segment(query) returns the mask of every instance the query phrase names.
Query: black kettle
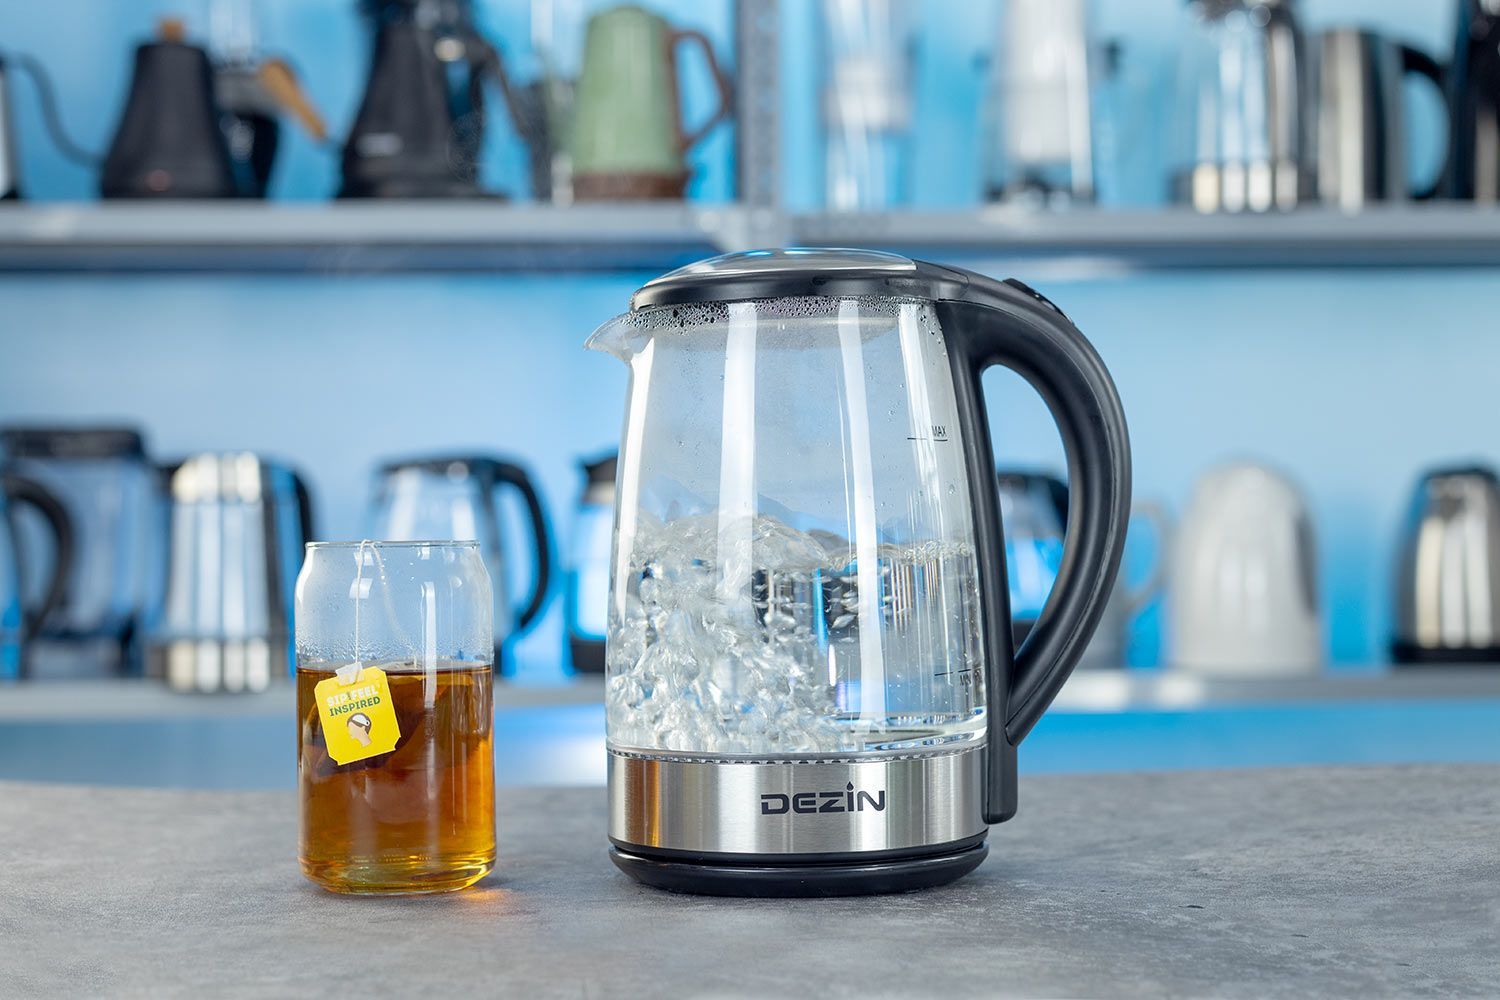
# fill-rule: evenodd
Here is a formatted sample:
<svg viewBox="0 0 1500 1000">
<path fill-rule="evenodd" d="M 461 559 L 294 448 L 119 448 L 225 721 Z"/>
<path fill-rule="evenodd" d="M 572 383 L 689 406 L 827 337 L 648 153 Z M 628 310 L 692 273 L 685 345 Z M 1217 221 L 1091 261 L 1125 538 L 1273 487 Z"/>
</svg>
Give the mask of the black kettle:
<svg viewBox="0 0 1500 1000">
<path fill-rule="evenodd" d="M 183 22 L 166 18 L 160 22 L 158 38 L 137 47 L 128 100 L 101 169 L 100 188 L 103 198 L 230 198 L 239 194 L 234 170 L 214 96 L 214 73 L 204 49 L 185 43 Z"/>
<path fill-rule="evenodd" d="M 1459 0 L 1454 52 L 1446 79 L 1452 139 L 1442 192 L 1449 198 L 1494 203 L 1500 200 L 1500 7 L 1491 0 Z"/>
<path fill-rule="evenodd" d="M 484 86 L 487 79 L 497 81 L 514 121 L 524 123 L 498 51 L 474 27 L 470 0 L 362 0 L 374 33 L 372 58 L 363 98 L 343 151 L 341 198 L 419 198 L 476 197 L 485 194 L 478 183 L 478 162 L 485 127 Z"/>
<path fill-rule="evenodd" d="M 0 54 L 0 201 L 15 200 L 20 197 L 16 149 L 14 140 L 12 115 L 11 111 L 5 58 Z"/>
</svg>

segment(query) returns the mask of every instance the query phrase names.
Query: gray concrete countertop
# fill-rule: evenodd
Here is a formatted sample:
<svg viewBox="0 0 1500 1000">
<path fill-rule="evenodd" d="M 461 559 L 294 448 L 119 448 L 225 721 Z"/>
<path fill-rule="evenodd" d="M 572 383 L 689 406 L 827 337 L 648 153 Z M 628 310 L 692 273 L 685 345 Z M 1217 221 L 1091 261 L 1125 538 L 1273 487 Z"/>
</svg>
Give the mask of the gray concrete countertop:
<svg viewBox="0 0 1500 1000">
<path fill-rule="evenodd" d="M 1447 765 L 1022 778 L 1020 816 L 991 832 L 992 856 L 976 873 L 950 887 L 901 896 L 825 900 L 753 901 L 674 896 L 638 886 L 614 870 L 604 854 L 604 793 L 585 789 L 500 789 L 500 872 L 466 893 L 442 897 L 359 899 L 329 895 L 302 881 L 295 862 L 296 806 L 291 793 L 166 791 L 0 784 L 0 994 L 79 996 L 765 996 L 1481 996 L 1500 996 L 1500 767 Z"/>
</svg>

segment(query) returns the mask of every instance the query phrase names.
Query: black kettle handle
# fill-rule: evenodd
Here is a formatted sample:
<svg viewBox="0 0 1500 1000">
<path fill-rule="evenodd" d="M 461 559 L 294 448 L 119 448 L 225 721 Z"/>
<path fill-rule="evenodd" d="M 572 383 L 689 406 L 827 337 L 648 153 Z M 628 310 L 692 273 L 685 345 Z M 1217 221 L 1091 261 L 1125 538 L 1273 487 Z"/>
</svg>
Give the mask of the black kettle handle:
<svg viewBox="0 0 1500 1000">
<path fill-rule="evenodd" d="M 1447 94 L 1447 72 L 1444 66 L 1426 52 L 1401 43 L 1398 47 L 1401 55 L 1403 73 L 1424 77 L 1434 84 L 1440 97 L 1446 102 Z M 1440 186 L 1443 182 L 1453 143 L 1452 127 L 1449 123 L 1444 155 L 1440 160 L 1436 175 L 1430 184 L 1411 192 L 1413 200 L 1430 200 L 1436 197 Z"/>
<path fill-rule="evenodd" d="M 527 472 L 516 464 L 500 461 L 494 464 L 496 483 L 512 486 L 520 492 L 525 503 L 532 531 L 535 560 L 534 582 L 530 595 L 518 615 L 516 628 L 518 632 L 527 628 L 538 616 L 545 606 L 549 594 L 552 554 L 552 548 L 545 513 L 537 492 Z"/>
<path fill-rule="evenodd" d="M 51 613 L 63 602 L 74 560 L 75 536 L 71 519 L 64 504 L 39 483 L 31 479 L 12 473 L 6 473 L 0 480 L 0 486 L 9 502 L 24 503 L 36 509 L 48 524 L 54 536 L 54 557 L 51 575 L 40 605 L 24 613 L 23 641 L 34 636 Z"/>
<path fill-rule="evenodd" d="M 314 502 L 310 487 L 305 477 L 296 470 L 291 468 L 287 470 L 293 489 L 297 508 L 301 547 L 316 540 L 315 528 L 316 524 Z"/>
<path fill-rule="evenodd" d="M 991 671 L 987 706 L 989 753 L 985 810 L 986 822 L 1001 822 L 1015 813 L 1015 748 L 1045 712 L 1080 658 L 1108 602 L 1121 558 L 1130 514 L 1131 470 L 1128 431 L 1117 389 L 1095 350 L 1059 309 L 1020 282 L 1000 282 L 971 273 L 961 300 L 938 301 L 937 308 L 954 378 L 974 514 L 986 658 Z M 1060 430 L 1068 460 L 1070 504 L 1061 566 L 1046 606 L 1018 651 L 1013 648 L 995 465 L 981 385 L 981 373 L 998 363 L 1022 375 L 1042 396 Z"/>
</svg>

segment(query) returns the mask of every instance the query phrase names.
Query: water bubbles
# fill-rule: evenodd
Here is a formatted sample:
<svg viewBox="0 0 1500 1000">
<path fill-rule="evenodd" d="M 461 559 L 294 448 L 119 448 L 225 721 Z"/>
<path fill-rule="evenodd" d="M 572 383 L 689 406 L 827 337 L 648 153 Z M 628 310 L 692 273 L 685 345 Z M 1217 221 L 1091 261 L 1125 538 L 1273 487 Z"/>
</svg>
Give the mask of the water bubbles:
<svg viewBox="0 0 1500 1000">
<path fill-rule="evenodd" d="M 881 593 L 862 602 L 859 564 L 851 541 L 828 531 L 801 532 L 769 516 L 724 521 L 715 512 L 664 523 L 643 513 L 630 555 L 630 586 L 610 628 L 606 700 L 611 744 L 648 750 L 747 754 L 841 752 L 863 748 L 881 732 L 914 719 L 956 719 L 970 727 L 981 697 L 973 665 L 979 661 L 971 547 L 963 543 L 937 542 L 879 546 L 874 578 Z M 859 718 L 860 629 L 880 632 L 886 688 L 916 705 L 906 716 Z M 951 624 L 954 609 L 969 609 L 964 628 Z"/>
</svg>

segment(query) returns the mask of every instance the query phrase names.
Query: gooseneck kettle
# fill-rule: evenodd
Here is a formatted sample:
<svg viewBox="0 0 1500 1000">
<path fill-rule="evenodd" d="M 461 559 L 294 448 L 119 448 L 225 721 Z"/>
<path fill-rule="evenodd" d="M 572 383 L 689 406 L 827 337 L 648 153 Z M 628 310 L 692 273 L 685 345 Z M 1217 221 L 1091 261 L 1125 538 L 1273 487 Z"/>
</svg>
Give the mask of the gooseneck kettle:
<svg viewBox="0 0 1500 1000">
<path fill-rule="evenodd" d="M 362 0 L 374 32 L 370 67 L 364 95 L 343 151 L 341 198 L 402 198 L 477 197 L 483 194 L 478 181 L 478 163 L 485 127 L 484 85 L 488 79 L 496 82 L 516 124 L 529 143 L 538 139 L 529 117 L 522 114 L 498 50 L 475 29 L 469 0 Z"/>
<path fill-rule="evenodd" d="M 596 330 L 588 345 L 625 360 L 631 371 L 618 471 L 606 649 L 609 833 L 613 863 L 642 882 L 672 890 L 733 895 L 816 895 L 909 890 L 957 879 L 984 860 L 988 827 L 1016 813 L 1016 747 L 1043 714 L 1083 652 L 1112 592 L 1129 517 L 1130 463 L 1126 418 L 1101 358 L 1060 310 L 1025 285 L 875 251 L 802 249 L 731 254 L 687 266 L 642 286 L 627 313 Z M 1064 550 L 1054 588 L 1024 643 L 1012 642 L 996 471 L 979 377 L 997 363 L 1021 373 L 1044 397 L 1062 433 L 1072 486 Z"/>
<path fill-rule="evenodd" d="M 231 198 L 240 193 L 215 97 L 213 71 L 207 52 L 186 42 L 184 26 L 179 20 L 165 19 L 159 24 L 159 38 L 137 47 L 127 102 L 100 170 L 100 188 L 103 198 Z"/>
</svg>

